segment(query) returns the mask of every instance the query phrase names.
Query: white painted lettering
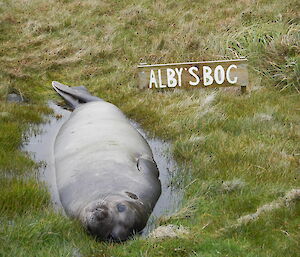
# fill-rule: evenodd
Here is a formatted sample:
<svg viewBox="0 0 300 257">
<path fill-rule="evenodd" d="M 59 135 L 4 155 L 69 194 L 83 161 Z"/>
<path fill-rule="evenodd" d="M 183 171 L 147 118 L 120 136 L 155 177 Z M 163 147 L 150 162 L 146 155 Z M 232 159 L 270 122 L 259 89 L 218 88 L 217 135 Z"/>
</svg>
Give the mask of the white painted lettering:
<svg viewBox="0 0 300 257">
<path fill-rule="evenodd" d="M 175 72 L 173 69 L 167 68 L 167 77 L 168 87 L 176 87 L 177 83 L 177 80 L 175 78 L 176 73 Z"/>
<path fill-rule="evenodd" d="M 198 67 L 190 67 L 188 70 L 190 74 L 191 75 L 197 80 L 195 81 L 189 81 L 189 84 L 193 86 L 195 86 L 199 84 L 200 80 L 199 76 L 193 72 L 197 72 L 199 71 Z"/>
<path fill-rule="evenodd" d="M 203 80 L 204 86 L 208 86 L 212 84 L 213 82 L 213 77 L 211 76 L 212 70 L 209 66 L 203 66 Z"/>
<path fill-rule="evenodd" d="M 155 73 L 154 70 L 151 70 L 150 73 L 150 77 L 149 88 L 152 88 L 152 84 L 154 83 L 154 85 L 157 89 L 158 87 L 158 85 L 155 77 Z"/>
<path fill-rule="evenodd" d="M 229 66 L 226 72 L 226 78 L 229 83 L 233 84 L 237 83 L 238 78 L 236 76 L 232 79 L 234 80 L 231 80 L 230 75 L 231 70 L 232 68 L 237 69 L 237 66 L 233 64 Z"/>
<path fill-rule="evenodd" d="M 162 83 L 161 70 L 159 69 L 158 68 L 158 74 L 159 86 L 160 88 L 164 88 L 167 86 L 163 84 Z"/>
<path fill-rule="evenodd" d="M 216 83 L 220 85 L 220 84 L 224 83 L 225 79 L 225 73 L 224 68 L 220 65 L 219 65 L 215 68 L 214 73 L 214 78 L 216 82 Z"/>
<path fill-rule="evenodd" d="M 178 76 L 178 86 L 181 86 L 181 83 L 182 79 L 181 79 L 183 68 L 177 69 L 179 68 L 175 68 L 175 70 Z"/>
</svg>

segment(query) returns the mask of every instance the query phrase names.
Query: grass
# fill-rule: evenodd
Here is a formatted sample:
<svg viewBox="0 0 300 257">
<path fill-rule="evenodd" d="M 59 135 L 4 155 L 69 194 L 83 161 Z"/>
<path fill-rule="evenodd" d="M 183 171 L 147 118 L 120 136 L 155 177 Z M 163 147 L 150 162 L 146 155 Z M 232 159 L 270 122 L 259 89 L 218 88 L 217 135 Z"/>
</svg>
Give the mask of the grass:
<svg viewBox="0 0 300 257">
<path fill-rule="evenodd" d="M 299 216 L 300 208 L 299 202 L 263 213 L 257 220 L 238 226 L 233 226 L 240 217 L 253 213 L 260 207 L 279 199 L 292 189 L 299 188 L 300 125 L 300 96 L 300 46 L 299 1 L 294 0 L 282 1 L 268 0 L 252 1 L 248 0 L 188 1 L 162 0 L 86 1 L 3 0 L 0 4 L 0 214 L 0 256 L 73 256 L 79 253 L 83 256 L 297 256 L 300 250 Z M 136 120 L 151 134 L 172 142 L 172 152 L 181 169 L 179 183 L 185 190 L 182 209 L 172 216 L 160 219 L 162 224 L 174 224 L 186 226 L 192 232 L 186 237 L 178 239 L 150 240 L 139 238 L 117 245 L 96 242 L 84 233 L 78 223 L 54 212 L 45 186 L 36 180 L 37 165 L 20 148 L 31 125 L 45 121 L 42 116 L 52 113 L 45 104 L 48 99 L 59 99 L 50 87 L 52 79 L 71 85 L 86 85 L 91 92 L 119 106 L 128 117 Z M 233 89 L 219 89 L 151 92 L 138 90 L 136 67 L 139 62 L 164 63 L 235 58 L 245 56 L 249 61 L 250 85 L 248 94 L 244 95 Z M 13 92 L 21 94 L 26 100 L 22 105 L 5 102 L 7 94 Z M 230 228 L 221 233 L 222 228 Z"/>
</svg>

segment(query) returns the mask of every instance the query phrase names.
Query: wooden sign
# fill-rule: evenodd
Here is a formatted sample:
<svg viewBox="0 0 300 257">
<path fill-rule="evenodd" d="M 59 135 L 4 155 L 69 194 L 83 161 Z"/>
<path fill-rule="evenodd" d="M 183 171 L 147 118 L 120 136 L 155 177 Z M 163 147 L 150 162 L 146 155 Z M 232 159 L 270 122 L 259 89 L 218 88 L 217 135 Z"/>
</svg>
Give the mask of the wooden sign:
<svg viewBox="0 0 300 257">
<path fill-rule="evenodd" d="M 247 59 L 238 59 L 234 60 L 223 60 L 217 61 L 195 62 L 164 64 L 156 64 L 152 65 L 142 64 L 138 66 L 139 76 L 139 84 L 140 88 L 158 89 L 169 88 L 186 88 L 209 87 L 217 87 L 240 86 L 244 89 L 248 84 L 248 80 Z"/>
</svg>

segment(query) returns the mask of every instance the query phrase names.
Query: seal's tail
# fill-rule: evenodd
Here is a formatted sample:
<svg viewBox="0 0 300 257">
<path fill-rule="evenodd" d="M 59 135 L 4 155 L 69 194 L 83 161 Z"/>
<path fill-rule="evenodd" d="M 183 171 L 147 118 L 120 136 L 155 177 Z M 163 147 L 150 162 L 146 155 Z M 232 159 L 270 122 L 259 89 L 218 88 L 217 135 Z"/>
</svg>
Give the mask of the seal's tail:
<svg viewBox="0 0 300 257">
<path fill-rule="evenodd" d="M 53 81 L 52 84 L 53 87 L 56 92 L 74 109 L 80 105 L 80 104 L 95 101 L 103 101 L 102 99 L 91 95 L 88 91 L 84 86 L 72 87 L 62 84 L 56 81 Z"/>
</svg>

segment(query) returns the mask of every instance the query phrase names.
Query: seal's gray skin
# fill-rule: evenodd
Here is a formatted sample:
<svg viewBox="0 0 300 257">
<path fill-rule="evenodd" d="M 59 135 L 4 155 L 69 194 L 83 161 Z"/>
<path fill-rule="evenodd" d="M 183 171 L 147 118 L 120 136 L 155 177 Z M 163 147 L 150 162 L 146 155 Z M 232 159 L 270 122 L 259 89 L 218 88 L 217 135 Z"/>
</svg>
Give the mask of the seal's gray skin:
<svg viewBox="0 0 300 257">
<path fill-rule="evenodd" d="M 99 98 L 90 95 L 84 87 L 69 87 L 57 82 L 52 82 L 54 89 L 75 109 L 70 118 L 61 128 L 56 138 L 54 151 L 57 185 L 62 204 L 67 215 L 80 220 L 86 229 L 94 236 L 102 240 L 113 240 L 122 241 L 127 239 L 132 235 L 139 232 L 144 228 L 151 213 L 161 193 L 161 185 L 158 177 L 159 173 L 150 148 L 146 141 L 130 123 L 121 111 L 115 106 Z"/>
</svg>

